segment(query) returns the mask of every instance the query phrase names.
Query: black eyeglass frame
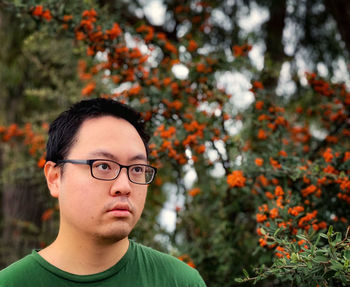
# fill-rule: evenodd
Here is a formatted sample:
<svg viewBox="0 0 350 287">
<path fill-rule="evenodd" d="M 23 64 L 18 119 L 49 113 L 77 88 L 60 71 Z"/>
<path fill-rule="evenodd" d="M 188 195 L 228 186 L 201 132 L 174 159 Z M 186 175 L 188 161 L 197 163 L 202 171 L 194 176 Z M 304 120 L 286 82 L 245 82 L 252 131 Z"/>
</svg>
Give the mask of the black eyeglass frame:
<svg viewBox="0 0 350 287">
<path fill-rule="evenodd" d="M 126 168 L 129 181 L 135 184 L 143 185 L 147 185 L 151 183 L 152 183 L 155 178 L 157 172 L 157 168 L 150 165 L 142 164 L 123 165 L 115 161 L 107 159 L 94 159 L 82 160 L 67 159 L 63 160 L 58 160 L 54 166 L 58 166 L 67 163 L 78 164 L 82 164 L 89 165 L 90 167 L 90 172 L 92 177 L 99 180 L 106 181 L 111 181 L 116 179 L 120 174 L 122 169 Z M 119 171 L 114 178 L 110 179 L 104 179 L 94 176 L 92 169 L 93 169 L 93 163 L 97 161 L 101 161 L 112 162 L 116 164 L 120 167 Z M 129 173 L 129 168 L 135 166 L 142 166 L 146 167 L 151 168 L 154 172 L 152 179 L 145 183 L 141 183 L 131 180 Z"/>
</svg>

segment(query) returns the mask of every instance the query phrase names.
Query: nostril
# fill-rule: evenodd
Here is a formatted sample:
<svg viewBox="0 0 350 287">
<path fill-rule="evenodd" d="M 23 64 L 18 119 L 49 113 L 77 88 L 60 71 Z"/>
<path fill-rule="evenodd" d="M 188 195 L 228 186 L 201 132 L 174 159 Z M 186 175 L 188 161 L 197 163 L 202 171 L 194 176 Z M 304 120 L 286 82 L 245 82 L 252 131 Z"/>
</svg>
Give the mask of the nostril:
<svg viewBox="0 0 350 287">
<path fill-rule="evenodd" d="M 130 190 L 116 190 L 111 192 L 112 196 L 129 196 L 130 194 Z"/>
<path fill-rule="evenodd" d="M 131 190 L 131 183 L 129 180 L 127 175 L 126 174 L 122 174 L 116 179 L 115 179 L 110 187 L 110 191 L 111 195 L 116 196 L 127 196 L 130 194 Z"/>
</svg>

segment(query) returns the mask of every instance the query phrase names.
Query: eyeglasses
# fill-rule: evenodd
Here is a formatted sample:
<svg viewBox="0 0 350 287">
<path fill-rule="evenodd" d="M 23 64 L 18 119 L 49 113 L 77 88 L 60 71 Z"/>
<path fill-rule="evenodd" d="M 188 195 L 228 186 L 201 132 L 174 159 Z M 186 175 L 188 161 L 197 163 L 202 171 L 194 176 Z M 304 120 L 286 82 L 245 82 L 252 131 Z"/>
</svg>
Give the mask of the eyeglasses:
<svg viewBox="0 0 350 287">
<path fill-rule="evenodd" d="M 142 164 L 122 165 L 116 162 L 111 160 L 101 159 L 77 160 L 72 160 L 69 159 L 65 160 L 61 160 L 57 161 L 56 166 L 66 163 L 79 164 L 85 164 L 90 166 L 91 175 L 95 178 L 100 180 L 111 181 L 117 178 L 121 172 L 122 168 L 126 168 L 127 172 L 128 178 L 132 183 L 144 185 L 150 184 L 154 179 L 157 172 L 157 168 L 149 165 Z"/>
</svg>

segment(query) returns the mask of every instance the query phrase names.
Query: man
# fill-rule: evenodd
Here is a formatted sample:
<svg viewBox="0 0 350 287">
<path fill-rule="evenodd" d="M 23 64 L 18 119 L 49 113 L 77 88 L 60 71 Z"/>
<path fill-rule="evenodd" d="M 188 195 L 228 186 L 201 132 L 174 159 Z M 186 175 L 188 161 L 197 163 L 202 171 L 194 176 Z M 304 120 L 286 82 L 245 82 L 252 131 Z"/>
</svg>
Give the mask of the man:
<svg viewBox="0 0 350 287">
<path fill-rule="evenodd" d="M 0 287 L 53 286 L 95 286 L 166 287 L 205 286 L 204 282 L 197 271 L 179 260 L 129 240 L 128 236 L 141 216 L 146 199 L 147 187 L 153 180 L 157 170 L 148 164 L 148 136 L 145 132 L 140 115 L 129 107 L 116 101 L 103 99 L 94 99 L 79 102 L 58 117 L 50 126 L 46 161 L 44 172 L 51 195 L 58 199 L 60 212 L 60 228 L 56 240 L 46 248 L 40 251 L 36 251 L 1 271 Z"/>
</svg>

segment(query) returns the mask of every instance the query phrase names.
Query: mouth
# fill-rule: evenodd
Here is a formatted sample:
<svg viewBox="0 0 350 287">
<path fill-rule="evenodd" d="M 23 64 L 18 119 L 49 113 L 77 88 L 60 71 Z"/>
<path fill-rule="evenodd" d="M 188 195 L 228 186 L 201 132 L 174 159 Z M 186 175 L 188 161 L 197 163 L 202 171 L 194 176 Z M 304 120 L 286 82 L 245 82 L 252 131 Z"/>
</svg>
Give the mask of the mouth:
<svg viewBox="0 0 350 287">
<path fill-rule="evenodd" d="M 131 211 L 129 205 L 125 204 L 117 204 L 107 211 L 108 214 L 110 214 L 115 217 L 127 217 L 131 215 Z"/>
</svg>

